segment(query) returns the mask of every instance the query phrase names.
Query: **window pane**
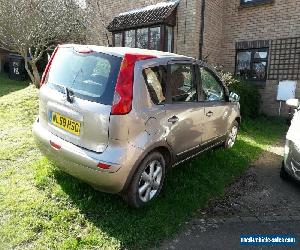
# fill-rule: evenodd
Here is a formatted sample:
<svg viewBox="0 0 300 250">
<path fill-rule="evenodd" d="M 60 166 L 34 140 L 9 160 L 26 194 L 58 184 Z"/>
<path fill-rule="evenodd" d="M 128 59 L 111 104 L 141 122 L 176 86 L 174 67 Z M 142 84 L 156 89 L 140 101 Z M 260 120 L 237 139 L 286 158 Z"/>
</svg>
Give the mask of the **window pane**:
<svg viewBox="0 0 300 250">
<path fill-rule="evenodd" d="M 65 91 L 62 87 L 66 87 L 72 90 L 76 96 L 82 99 L 107 105 L 111 105 L 113 99 L 115 86 L 121 62 L 120 58 L 100 53 L 77 53 L 71 48 L 60 48 L 57 53 L 51 65 L 46 84 L 50 87 L 58 90 L 59 91 Z"/>
<path fill-rule="evenodd" d="M 253 66 L 253 79 L 258 80 L 265 80 L 266 76 L 266 67 L 267 63 L 265 62 L 262 62 L 258 63 L 254 63 Z"/>
<path fill-rule="evenodd" d="M 251 78 L 251 51 L 243 51 L 237 53 L 237 70 L 236 74 L 241 76 L 247 79 Z"/>
<path fill-rule="evenodd" d="M 193 80 L 193 74 L 192 67 L 189 65 L 182 65 L 176 64 L 178 65 L 171 65 L 171 73 L 170 80 L 172 87 L 172 98 L 173 102 L 188 102 L 197 101 L 197 94 L 196 87 Z"/>
<path fill-rule="evenodd" d="M 160 50 L 160 40 L 161 36 L 160 31 L 160 27 L 153 27 L 155 28 L 150 28 L 150 34 L 149 49 L 158 50 Z"/>
<path fill-rule="evenodd" d="M 115 47 L 122 47 L 122 36 L 123 38 L 122 33 L 117 33 L 114 35 L 115 43 Z"/>
<path fill-rule="evenodd" d="M 267 65 L 268 53 L 267 49 L 250 49 L 246 51 L 240 51 L 237 53 L 236 74 L 241 76 L 242 77 L 247 80 L 256 80 L 261 81 L 266 80 Z"/>
<path fill-rule="evenodd" d="M 220 83 L 210 72 L 203 68 L 201 68 L 201 72 L 202 88 L 204 96 L 204 100 L 207 101 L 221 101 L 225 100 L 225 97 L 224 90 Z"/>
<path fill-rule="evenodd" d="M 164 79 L 165 79 L 164 75 L 167 71 L 162 67 L 152 67 L 154 68 L 149 68 L 144 70 L 144 73 L 145 81 L 147 85 L 149 93 L 152 99 L 155 104 L 160 104 L 164 102 L 165 100 L 165 87 L 166 85 Z"/>
<path fill-rule="evenodd" d="M 173 36 L 173 28 L 169 26 L 167 26 L 166 29 L 166 35 L 167 39 L 166 46 L 166 51 L 168 52 L 172 52 L 172 48 Z"/>
<path fill-rule="evenodd" d="M 131 30 L 129 31 L 125 31 L 125 47 L 130 47 L 134 48 L 135 46 L 135 30 Z"/>
<path fill-rule="evenodd" d="M 255 51 L 254 58 L 257 59 L 266 59 L 268 54 L 266 51 L 257 51 L 256 53 Z"/>
<path fill-rule="evenodd" d="M 146 49 L 148 48 L 148 28 L 144 28 L 142 29 L 138 29 L 137 32 L 137 48 L 141 48 Z"/>
</svg>

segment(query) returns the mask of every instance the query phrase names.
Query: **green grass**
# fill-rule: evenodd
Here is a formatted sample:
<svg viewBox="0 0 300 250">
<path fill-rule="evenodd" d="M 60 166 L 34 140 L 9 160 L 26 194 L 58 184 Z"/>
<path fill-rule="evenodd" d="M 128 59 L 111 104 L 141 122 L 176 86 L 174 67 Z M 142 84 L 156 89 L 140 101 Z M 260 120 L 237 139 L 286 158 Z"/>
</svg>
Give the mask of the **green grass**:
<svg viewBox="0 0 300 250">
<path fill-rule="evenodd" d="M 273 119 L 261 118 L 254 120 L 244 120 L 238 142 L 234 148 L 226 151 L 219 149 L 209 152 L 170 171 L 163 190 L 159 198 L 149 205 L 139 210 L 129 208 L 123 202 L 119 196 L 97 192 L 87 185 L 65 174 L 42 156 L 36 148 L 31 133 L 31 126 L 36 116 L 38 104 L 37 97 L 37 90 L 30 86 L 22 89 L 26 84 L 8 81 L 1 75 L 0 80 L 0 233 L 0 249 L 100 249 L 138 248 L 153 247 L 163 239 L 170 236 L 179 229 L 180 225 L 197 213 L 198 209 L 204 207 L 211 198 L 223 195 L 224 188 L 244 171 L 252 160 L 256 159 L 265 148 L 283 135 L 285 128 L 282 121 Z"/>
<path fill-rule="evenodd" d="M 22 89 L 29 85 L 29 83 L 25 81 L 15 81 L 8 79 L 6 75 L 4 74 L 0 74 L 0 97 L 8 94 L 9 93 Z"/>
</svg>

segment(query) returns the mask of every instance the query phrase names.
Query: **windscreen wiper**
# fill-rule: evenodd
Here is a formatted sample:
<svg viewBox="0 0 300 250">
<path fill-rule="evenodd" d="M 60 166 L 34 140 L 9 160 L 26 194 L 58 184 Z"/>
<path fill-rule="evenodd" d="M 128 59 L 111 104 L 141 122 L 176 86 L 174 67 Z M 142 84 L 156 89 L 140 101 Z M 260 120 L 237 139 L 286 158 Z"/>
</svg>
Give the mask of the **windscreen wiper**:
<svg viewBox="0 0 300 250">
<path fill-rule="evenodd" d="M 66 96 L 68 98 L 66 98 L 69 103 L 73 103 L 74 101 L 74 91 L 66 87 L 65 86 L 65 90 Z"/>
</svg>

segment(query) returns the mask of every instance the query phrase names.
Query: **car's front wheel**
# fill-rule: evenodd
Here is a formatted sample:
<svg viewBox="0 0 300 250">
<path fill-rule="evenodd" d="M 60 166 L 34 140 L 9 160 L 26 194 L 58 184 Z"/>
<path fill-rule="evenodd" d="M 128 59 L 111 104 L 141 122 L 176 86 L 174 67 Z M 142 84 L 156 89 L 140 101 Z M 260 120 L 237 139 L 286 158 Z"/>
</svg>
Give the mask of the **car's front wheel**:
<svg viewBox="0 0 300 250">
<path fill-rule="evenodd" d="M 238 133 L 239 125 L 237 121 L 234 121 L 234 122 L 231 127 L 229 131 L 225 142 L 224 145 L 225 148 L 232 148 L 234 145 L 236 141 Z"/>
<path fill-rule="evenodd" d="M 144 205 L 149 202 L 157 196 L 160 192 L 162 188 L 165 176 L 165 162 L 164 158 L 161 153 L 157 152 L 152 152 L 143 160 L 133 177 L 131 182 L 128 188 L 123 197 L 128 204 L 133 207 L 138 208 Z"/>
</svg>

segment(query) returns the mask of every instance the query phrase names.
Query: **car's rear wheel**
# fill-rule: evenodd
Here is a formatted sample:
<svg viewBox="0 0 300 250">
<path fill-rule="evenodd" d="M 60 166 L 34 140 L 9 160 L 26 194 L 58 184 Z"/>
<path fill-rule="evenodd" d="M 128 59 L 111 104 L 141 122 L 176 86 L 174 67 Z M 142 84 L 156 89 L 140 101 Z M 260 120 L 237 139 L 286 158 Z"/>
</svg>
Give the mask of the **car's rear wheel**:
<svg viewBox="0 0 300 250">
<path fill-rule="evenodd" d="M 229 131 L 227 135 L 226 142 L 225 140 L 224 147 L 227 148 L 232 148 L 234 145 L 236 141 L 238 133 L 239 125 L 237 121 L 234 121 L 234 122 Z"/>
<path fill-rule="evenodd" d="M 128 204 L 133 207 L 138 208 L 144 205 L 154 199 L 160 192 L 162 188 L 165 176 L 165 162 L 164 158 L 161 153 L 157 152 L 152 152 L 143 160 L 133 177 L 131 182 L 128 188 L 123 197 Z"/>
</svg>

